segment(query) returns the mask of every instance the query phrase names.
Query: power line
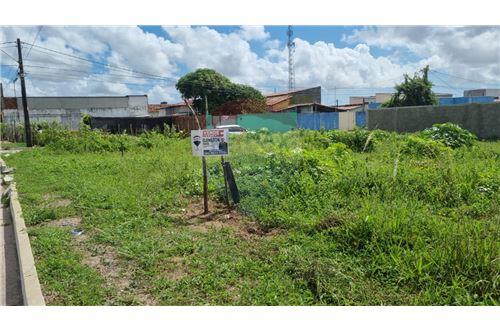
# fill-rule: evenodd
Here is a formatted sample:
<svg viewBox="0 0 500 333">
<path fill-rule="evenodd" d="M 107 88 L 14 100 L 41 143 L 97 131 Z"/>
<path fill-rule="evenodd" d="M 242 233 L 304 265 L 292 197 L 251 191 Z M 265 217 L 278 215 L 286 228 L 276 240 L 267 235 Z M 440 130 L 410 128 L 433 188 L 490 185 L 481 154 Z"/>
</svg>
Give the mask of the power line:
<svg viewBox="0 0 500 333">
<path fill-rule="evenodd" d="M 163 77 L 158 75 L 152 74 L 123 67 L 119 66 L 112 65 L 92 60 L 69 54 L 37 45 L 26 43 L 24 41 L 24 44 L 31 45 L 35 47 L 35 49 L 39 48 L 47 51 L 51 52 L 68 57 L 76 59 L 87 62 L 96 64 L 107 67 L 135 73 L 153 77 L 167 79 L 171 79 L 169 78 Z M 40 50 L 37 50 L 38 52 L 47 53 Z"/>
<path fill-rule="evenodd" d="M 487 84 L 499 84 L 500 82 L 500 81 L 495 83 L 487 83 L 479 81 L 469 79 L 454 75 L 441 72 L 434 70 L 429 70 L 432 72 L 444 75 L 461 79 L 466 81 L 478 83 L 489 85 Z"/>
<path fill-rule="evenodd" d="M 152 78 L 144 76 L 125 75 L 123 74 L 101 73 L 94 73 L 87 71 L 75 69 L 65 68 L 61 68 L 44 66 L 30 65 L 25 65 L 25 67 L 35 68 L 46 69 L 50 69 L 58 71 L 64 71 L 71 72 L 82 73 L 90 75 L 102 75 L 118 77 L 133 78 L 144 79 L 158 81 L 171 81 L 170 79 Z"/>
<path fill-rule="evenodd" d="M 92 78 L 83 78 L 79 76 L 74 76 L 68 75 L 62 76 L 58 74 L 48 73 L 39 73 L 27 72 L 25 73 L 31 75 L 29 76 L 36 77 L 38 81 L 39 80 L 43 81 L 43 78 L 52 79 L 50 80 L 44 80 L 47 81 L 53 81 L 59 79 L 58 81 L 65 80 L 73 80 L 84 81 L 99 82 L 114 83 L 118 84 L 131 85 L 142 86 L 149 85 L 149 83 L 142 83 L 124 82 L 120 81 L 100 80 Z"/>
<path fill-rule="evenodd" d="M 29 55 L 33 47 L 34 46 L 37 39 L 43 27 L 44 26 L 40 26 L 37 33 L 34 38 L 32 44 L 25 57 L 28 58 Z"/>
<path fill-rule="evenodd" d="M 453 87 L 446 82 L 438 76 L 436 74 L 435 78 L 436 78 L 440 81 L 444 83 L 445 85 L 452 89 L 458 90 L 460 89 L 458 89 L 454 87 Z"/>
<path fill-rule="evenodd" d="M 19 61 L 13 57 L 3 50 L 1 48 L 0 51 L 7 55 L 8 57 L 12 59 L 17 63 Z"/>
</svg>

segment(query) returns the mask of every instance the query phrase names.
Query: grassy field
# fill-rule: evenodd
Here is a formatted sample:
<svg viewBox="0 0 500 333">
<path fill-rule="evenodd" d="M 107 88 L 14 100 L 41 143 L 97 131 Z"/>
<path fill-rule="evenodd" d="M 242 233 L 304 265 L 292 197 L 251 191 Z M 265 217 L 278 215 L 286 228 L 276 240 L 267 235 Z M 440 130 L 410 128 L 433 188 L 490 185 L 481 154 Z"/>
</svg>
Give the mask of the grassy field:
<svg viewBox="0 0 500 333">
<path fill-rule="evenodd" d="M 21 152 L 5 158 L 8 165 L 16 168 L 15 175 L 44 294 L 51 305 L 138 304 L 185 305 L 215 304 L 220 305 L 479 305 L 500 303 L 499 273 L 500 207 L 500 142 L 477 142 L 471 147 L 450 148 L 419 137 L 383 133 L 294 131 L 281 134 L 257 133 L 231 138 L 231 161 L 242 199 L 236 210 L 228 213 L 222 205 L 223 181 L 219 159 L 209 157 L 211 216 L 201 216 L 201 161 L 191 156 L 189 140 L 170 135 L 154 134 L 138 138 L 114 137 L 109 144 L 103 137 L 59 138 L 58 144 Z M 71 236 L 72 228 L 84 229 L 82 236 Z"/>
</svg>

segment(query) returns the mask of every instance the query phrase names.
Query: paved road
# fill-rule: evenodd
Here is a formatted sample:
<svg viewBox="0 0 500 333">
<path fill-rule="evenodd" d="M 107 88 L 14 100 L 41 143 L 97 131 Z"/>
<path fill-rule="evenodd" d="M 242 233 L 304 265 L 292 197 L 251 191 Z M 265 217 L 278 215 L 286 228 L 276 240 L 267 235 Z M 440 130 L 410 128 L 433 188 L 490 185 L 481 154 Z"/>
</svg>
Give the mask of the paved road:
<svg viewBox="0 0 500 333">
<path fill-rule="evenodd" d="M 4 207 L 0 203 L 0 286 L 0 305 L 22 305 L 22 295 L 18 262 L 14 230 L 8 206 Z M 3 193 L 4 189 L 1 185 L 0 188 L 0 192 Z"/>
</svg>

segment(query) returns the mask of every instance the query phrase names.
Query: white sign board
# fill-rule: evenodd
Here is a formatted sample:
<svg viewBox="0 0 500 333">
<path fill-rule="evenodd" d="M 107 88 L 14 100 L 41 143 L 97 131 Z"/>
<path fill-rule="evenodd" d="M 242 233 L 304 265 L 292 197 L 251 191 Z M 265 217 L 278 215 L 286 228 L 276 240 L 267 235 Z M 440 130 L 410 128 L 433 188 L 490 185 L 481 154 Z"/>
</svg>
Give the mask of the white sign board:
<svg viewBox="0 0 500 333">
<path fill-rule="evenodd" d="M 215 156 L 228 155 L 229 150 L 228 141 L 228 129 L 205 129 L 203 130 L 192 130 L 191 132 L 192 152 L 194 156 Z"/>
</svg>

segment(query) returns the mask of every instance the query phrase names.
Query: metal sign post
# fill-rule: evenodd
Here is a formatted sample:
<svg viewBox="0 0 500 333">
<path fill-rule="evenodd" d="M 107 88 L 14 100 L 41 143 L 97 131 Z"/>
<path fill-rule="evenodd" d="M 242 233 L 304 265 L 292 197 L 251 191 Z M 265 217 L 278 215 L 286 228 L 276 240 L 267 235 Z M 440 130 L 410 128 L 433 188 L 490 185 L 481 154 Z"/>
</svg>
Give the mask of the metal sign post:
<svg viewBox="0 0 500 333">
<path fill-rule="evenodd" d="M 208 184 L 207 175 L 206 156 L 220 156 L 222 157 L 229 154 L 228 129 L 205 129 L 201 130 L 191 130 L 192 153 L 193 155 L 202 157 L 203 169 L 203 178 L 204 182 L 203 186 L 204 192 L 204 201 L 205 213 L 208 213 Z"/>
</svg>

